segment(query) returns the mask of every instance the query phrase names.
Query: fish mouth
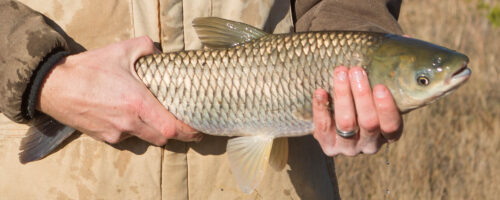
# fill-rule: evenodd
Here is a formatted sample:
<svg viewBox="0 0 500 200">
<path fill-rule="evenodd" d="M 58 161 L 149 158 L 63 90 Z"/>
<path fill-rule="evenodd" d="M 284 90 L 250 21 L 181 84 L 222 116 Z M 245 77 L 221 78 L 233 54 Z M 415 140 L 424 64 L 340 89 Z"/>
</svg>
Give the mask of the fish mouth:
<svg viewBox="0 0 500 200">
<path fill-rule="evenodd" d="M 443 92 L 442 96 L 445 96 L 452 92 L 452 91 L 456 89 L 464 83 L 469 79 L 472 72 L 471 69 L 468 68 L 468 62 L 466 61 L 464 61 L 461 68 L 460 68 L 451 75 L 445 82 L 446 85 L 448 85 L 448 89 L 447 89 Z"/>
<path fill-rule="evenodd" d="M 425 105 L 429 104 L 433 102 L 439 98 L 446 96 L 456 89 L 468 80 L 470 76 L 472 71 L 468 67 L 468 63 L 466 60 L 462 65 L 462 67 L 460 68 L 452 74 L 449 78 L 445 80 L 445 87 L 446 89 L 439 93 L 438 93 L 431 98 L 430 99 Z"/>
<path fill-rule="evenodd" d="M 468 68 L 468 62 L 464 62 L 461 68 L 460 68 L 455 72 L 451 75 L 449 81 L 452 86 L 457 86 L 461 84 L 467 80 L 470 76 L 472 71 Z"/>
</svg>

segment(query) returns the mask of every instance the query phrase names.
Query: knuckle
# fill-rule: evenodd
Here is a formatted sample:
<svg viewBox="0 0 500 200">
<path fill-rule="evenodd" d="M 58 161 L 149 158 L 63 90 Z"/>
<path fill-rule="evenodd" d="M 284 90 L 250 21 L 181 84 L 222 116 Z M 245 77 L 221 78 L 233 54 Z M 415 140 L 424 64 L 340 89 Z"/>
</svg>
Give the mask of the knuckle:
<svg viewBox="0 0 500 200">
<path fill-rule="evenodd" d="M 122 103 L 119 109 L 121 109 L 123 113 L 122 120 L 123 121 L 127 124 L 133 123 L 134 124 L 135 124 L 141 113 L 141 102 L 139 99 L 135 98 L 131 97 L 133 98 L 129 98 Z"/>
<path fill-rule="evenodd" d="M 374 154 L 378 152 L 379 150 L 380 149 L 376 146 L 374 145 L 370 145 L 368 146 L 364 148 L 363 148 L 362 152 L 365 154 Z"/>
<path fill-rule="evenodd" d="M 384 125 L 383 127 L 383 131 L 386 133 L 392 134 L 393 133 L 397 133 L 399 129 L 400 126 L 399 123 L 393 122 L 392 123 Z"/>
<path fill-rule="evenodd" d="M 120 120 L 116 126 L 116 129 L 120 132 L 131 132 L 136 129 L 136 124 L 137 124 L 135 119 L 129 117 L 125 117 Z"/>
<path fill-rule="evenodd" d="M 346 131 L 354 130 L 356 126 L 356 121 L 353 116 L 346 115 L 342 117 L 338 117 L 341 118 L 337 120 L 337 128 L 341 130 Z"/>
<path fill-rule="evenodd" d="M 337 153 L 333 147 L 327 146 L 322 148 L 324 153 L 328 156 L 331 157 L 335 156 Z"/>
<path fill-rule="evenodd" d="M 337 103 L 337 102 L 341 103 L 345 103 L 346 99 L 350 98 L 351 92 L 349 85 L 345 84 L 336 84 L 334 87 L 334 102 Z M 353 100 L 348 100 L 351 101 Z M 339 101 L 340 100 L 342 101 Z"/>
<path fill-rule="evenodd" d="M 323 119 L 321 119 L 316 121 L 316 125 L 315 130 L 319 131 L 319 133 L 325 133 L 329 131 L 331 124 L 331 120 Z"/>
<path fill-rule="evenodd" d="M 178 134 L 176 130 L 174 130 L 176 129 L 171 127 L 173 126 L 166 126 L 162 127 L 160 131 L 163 136 L 167 139 L 171 138 L 175 138 L 178 137 Z"/>
<path fill-rule="evenodd" d="M 143 102 L 143 99 L 137 95 L 129 95 L 128 97 L 127 95 L 124 105 L 125 109 L 126 109 L 129 111 L 136 112 L 140 109 Z"/>
<path fill-rule="evenodd" d="M 349 82 L 345 81 L 346 82 L 340 81 L 337 80 L 335 84 L 333 85 L 333 89 L 335 97 L 339 98 L 343 97 L 347 97 L 351 95 L 351 88 Z"/>
<path fill-rule="evenodd" d="M 368 116 L 362 119 L 360 119 L 360 127 L 370 132 L 372 132 L 377 130 L 380 128 L 380 124 L 378 120 L 377 116 L 371 115 L 372 116 Z"/>
<path fill-rule="evenodd" d="M 362 85 L 359 87 L 354 87 L 353 92 L 354 90 L 353 94 L 354 98 L 359 100 L 366 99 L 370 99 L 371 101 L 371 92 L 369 88 L 369 86 Z"/>
<path fill-rule="evenodd" d="M 166 144 L 168 140 L 167 139 L 167 138 L 162 137 L 154 141 L 154 144 L 157 146 L 162 146 Z"/>
<path fill-rule="evenodd" d="M 107 133 L 103 134 L 104 141 L 111 144 L 117 144 L 120 140 L 121 137 L 120 136 L 121 134 L 120 133 L 116 133 L 110 132 L 111 133 Z"/>
<path fill-rule="evenodd" d="M 140 109 L 138 105 L 136 103 L 132 102 L 129 102 L 124 105 L 123 110 L 125 115 L 123 117 L 129 118 L 124 122 L 129 122 L 129 123 L 133 121 L 132 117 L 134 119 L 140 116 Z"/>
<path fill-rule="evenodd" d="M 345 150 L 344 150 L 343 154 L 346 156 L 352 157 L 357 155 L 361 152 L 359 151 L 354 148 L 349 148 Z"/>
</svg>

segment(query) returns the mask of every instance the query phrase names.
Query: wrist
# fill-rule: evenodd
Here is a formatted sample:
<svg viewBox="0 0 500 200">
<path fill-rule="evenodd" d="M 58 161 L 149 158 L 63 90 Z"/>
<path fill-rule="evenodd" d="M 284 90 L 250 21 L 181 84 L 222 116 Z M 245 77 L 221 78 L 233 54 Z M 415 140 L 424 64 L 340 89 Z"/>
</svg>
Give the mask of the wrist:
<svg viewBox="0 0 500 200">
<path fill-rule="evenodd" d="M 36 108 L 39 103 L 42 86 L 47 76 L 52 70 L 53 68 L 57 66 L 60 61 L 66 57 L 70 53 L 61 49 L 62 50 L 56 50 L 51 53 L 42 61 L 37 69 L 32 76 L 32 80 L 30 86 L 27 90 L 26 109 L 26 114 L 30 119 L 34 117 L 36 113 Z"/>
</svg>

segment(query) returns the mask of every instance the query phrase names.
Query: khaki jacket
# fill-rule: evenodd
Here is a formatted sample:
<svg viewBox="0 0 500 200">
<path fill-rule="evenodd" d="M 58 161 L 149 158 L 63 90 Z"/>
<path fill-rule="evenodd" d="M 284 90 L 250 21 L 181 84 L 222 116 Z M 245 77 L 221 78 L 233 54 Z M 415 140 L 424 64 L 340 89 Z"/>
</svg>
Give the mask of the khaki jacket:
<svg viewBox="0 0 500 200">
<path fill-rule="evenodd" d="M 187 143 L 170 140 L 164 148 L 153 146 L 134 138 L 113 146 L 94 140 L 87 136 L 73 137 L 54 153 L 42 160 L 24 165 L 19 163 L 18 156 L 20 141 L 28 127 L 11 121 L 28 122 L 24 107 L 25 93 L 29 85 L 31 77 L 45 57 L 56 49 L 63 49 L 76 53 L 101 47 L 116 42 L 144 35 L 151 37 L 165 51 L 201 48 L 200 43 L 191 25 L 193 18 L 204 16 L 215 16 L 247 23 L 273 33 L 284 33 L 293 31 L 295 21 L 297 31 L 345 29 L 380 31 L 402 33 L 396 21 L 399 10 L 398 1 L 381 0 L 375 1 L 330 1 L 308 0 L 293 2 L 286 0 L 158 0 L 154 1 L 136 0 L 79 0 L 71 1 L 49 0 L 24 0 L 20 2 L 11 0 L 0 0 L 0 111 L 4 114 L 0 116 L 0 197 L 8 199 L 301 199 L 338 199 L 339 195 L 332 158 L 325 157 L 319 146 L 312 137 L 291 138 L 290 143 L 290 155 L 286 170 L 279 172 L 268 170 L 263 181 L 253 194 L 248 195 L 240 192 L 232 176 L 225 155 L 226 137 L 207 136 L 199 143 Z M 397 13 L 388 6 L 395 1 Z"/>
</svg>

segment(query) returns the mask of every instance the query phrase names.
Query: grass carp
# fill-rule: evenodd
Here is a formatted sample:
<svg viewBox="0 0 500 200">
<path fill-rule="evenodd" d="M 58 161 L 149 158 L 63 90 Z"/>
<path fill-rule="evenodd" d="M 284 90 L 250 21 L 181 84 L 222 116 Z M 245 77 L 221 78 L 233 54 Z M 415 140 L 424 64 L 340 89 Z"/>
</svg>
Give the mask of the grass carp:
<svg viewBox="0 0 500 200">
<path fill-rule="evenodd" d="M 312 113 L 312 96 L 315 89 L 323 88 L 330 92 L 333 86 L 333 72 L 336 66 L 361 66 L 367 72 L 371 85 L 384 84 L 389 88 L 400 111 L 404 113 L 425 105 L 454 90 L 468 79 L 471 73 L 467 56 L 452 50 L 419 40 L 385 33 L 347 31 L 313 32 L 286 34 L 269 34 L 249 25 L 213 17 L 194 19 L 193 25 L 206 49 L 149 55 L 141 58 L 134 65 L 138 76 L 162 104 L 181 121 L 202 132 L 211 135 L 235 137 L 228 140 L 227 154 L 232 171 L 237 182 L 243 192 L 250 193 L 258 186 L 269 164 L 278 170 L 283 168 L 287 162 L 288 148 L 287 137 L 302 136 L 313 132 Z M 49 137 L 47 133 L 52 129 L 32 128 L 22 146 L 20 158 L 23 163 L 43 158 L 71 133 L 73 129 L 60 124 L 60 132 Z M 47 126 L 46 120 L 33 127 Z M 50 124 L 59 123 L 53 119 Z"/>
</svg>

